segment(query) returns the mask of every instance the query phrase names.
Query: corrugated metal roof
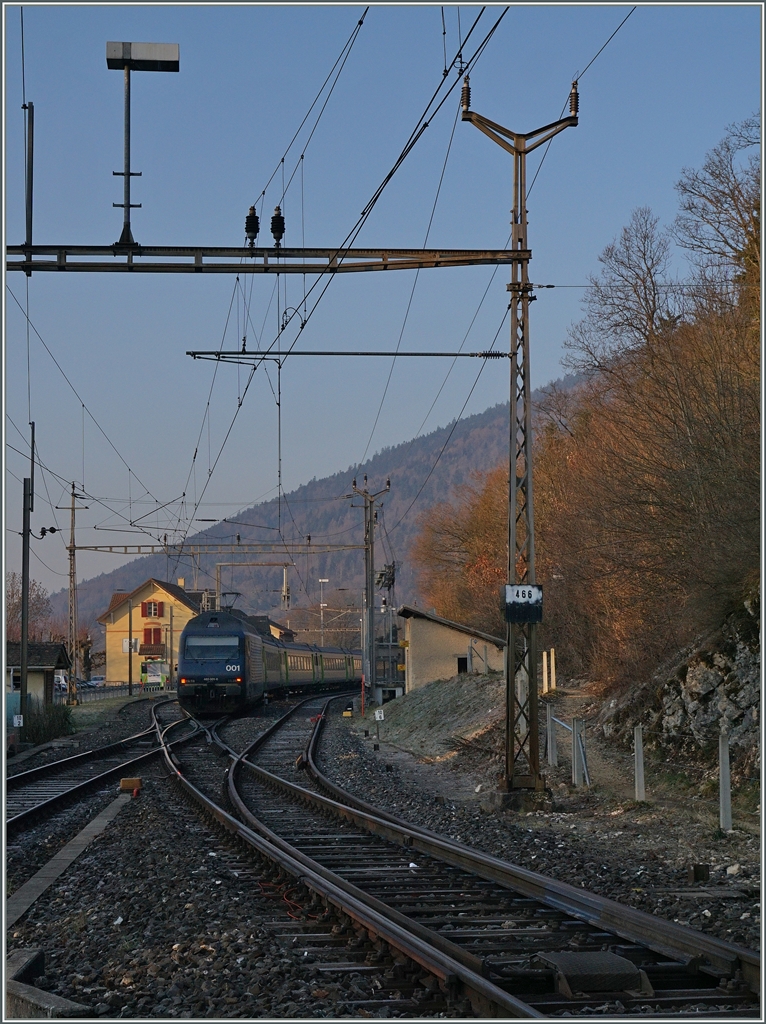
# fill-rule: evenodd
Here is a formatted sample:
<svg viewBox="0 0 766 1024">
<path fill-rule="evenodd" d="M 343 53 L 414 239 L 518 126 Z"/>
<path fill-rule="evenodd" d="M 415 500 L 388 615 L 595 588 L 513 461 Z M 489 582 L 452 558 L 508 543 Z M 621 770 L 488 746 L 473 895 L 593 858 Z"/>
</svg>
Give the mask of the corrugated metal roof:
<svg viewBox="0 0 766 1024">
<path fill-rule="evenodd" d="M 412 606 L 404 605 L 397 610 L 397 615 L 403 618 L 419 618 L 454 629 L 468 635 L 476 637 L 491 643 L 500 649 L 505 648 L 506 644 L 505 639 L 499 638 L 483 632 L 466 625 L 454 622 Z"/>
</svg>

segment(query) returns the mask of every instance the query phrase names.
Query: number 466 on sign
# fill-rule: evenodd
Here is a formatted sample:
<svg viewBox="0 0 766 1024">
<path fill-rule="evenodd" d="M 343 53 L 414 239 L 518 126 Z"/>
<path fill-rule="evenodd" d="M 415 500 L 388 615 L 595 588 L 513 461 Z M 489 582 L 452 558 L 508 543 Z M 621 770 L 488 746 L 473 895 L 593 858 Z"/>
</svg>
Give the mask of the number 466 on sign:
<svg viewBox="0 0 766 1024">
<path fill-rule="evenodd" d="M 505 613 L 506 621 L 518 623 L 534 623 L 542 621 L 542 605 L 543 593 L 542 586 L 534 584 L 514 584 L 505 586 L 504 590 L 505 596 Z"/>
</svg>

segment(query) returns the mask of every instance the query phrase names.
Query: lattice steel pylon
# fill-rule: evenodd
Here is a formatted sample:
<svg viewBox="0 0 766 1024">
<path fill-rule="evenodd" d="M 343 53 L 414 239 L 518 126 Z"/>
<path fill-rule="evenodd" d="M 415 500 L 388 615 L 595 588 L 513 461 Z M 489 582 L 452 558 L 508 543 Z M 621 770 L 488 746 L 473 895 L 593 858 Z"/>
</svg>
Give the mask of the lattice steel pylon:
<svg viewBox="0 0 766 1024">
<path fill-rule="evenodd" d="M 508 517 L 508 584 L 535 583 L 530 362 L 529 347 L 529 305 L 533 286 L 529 283 L 528 266 L 531 253 L 527 246 L 526 156 L 565 129 L 578 124 L 578 94 L 576 81 L 572 83 L 569 101 L 570 115 L 528 133 L 516 133 L 470 110 L 470 83 L 466 75 L 462 92 L 462 120 L 470 122 L 514 157 L 512 228 L 512 251 L 519 254 L 511 263 L 510 302 L 511 323 L 510 346 L 510 419 Z M 506 748 L 505 789 L 544 789 L 544 778 L 540 772 L 538 732 L 537 667 L 536 623 L 508 623 L 506 637 Z"/>
</svg>

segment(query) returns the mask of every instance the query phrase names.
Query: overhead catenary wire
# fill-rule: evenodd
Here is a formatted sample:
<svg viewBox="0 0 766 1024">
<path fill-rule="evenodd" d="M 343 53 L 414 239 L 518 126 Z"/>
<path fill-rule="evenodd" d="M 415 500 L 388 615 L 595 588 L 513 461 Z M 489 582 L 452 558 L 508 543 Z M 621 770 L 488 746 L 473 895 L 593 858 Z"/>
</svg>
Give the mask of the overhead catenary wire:
<svg viewBox="0 0 766 1024">
<path fill-rule="evenodd" d="M 6 288 L 34 333 L 41 343 L 75 396 L 81 404 L 94 424 L 125 467 L 133 474 L 144 489 L 146 493 L 151 494 L 155 500 L 159 501 L 131 468 L 128 463 L 84 401 L 36 327 L 31 321 L 18 299 L 6 282 Z"/>
<path fill-rule="evenodd" d="M 617 34 L 634 12 L 637 6 L 634 6 L 611 34 L 605 42 L 586 66 L 582 72 L 576 73 L 573 77 L 573 81 L 580 81 L 585 74 L 611 41 Z M 530 195 L 544 162 L 553 140 L 550 138 L 544 150 L 539 163 L 527 192 L 527 197 Z M 562 118 L 569 101 L 569 96 L 567 96 L 560 115 Z"/>
<path fill-rule="evenodd" d="M 635 10 L 635 5 L 620 23 L 590 61 L 579 75 L 574 75 L 575 79 L 581 79 L 615 36 L 623 26 Z M 445 443 L 445 445 L 438 454 L 434 463 L 426 477 L 416 497 L 408 508 L 403 517 L 399 520 L 394 528 L 398 527 L 413 506 L 431 475 L 443 453 L 454 431 L 454 427 Z M 546 156 L 551 144 L 552 140 L 549 140 L 536 171 L 531 184 L 527 192 L 527 197 L 531 192 L 538 175 L 539 174 Z M 432 404 L 423 422 L 418 430 L 418 436 L 429 416 L 442 390 L 446 383 L 447 378 L 448 378 L 452 368 L 450 368 L 444 382 Z M 480 303 L 480 307 L 487 295 L 489 289 L 489 285 L 493 280 L 498 268 L 496 267 L 493 271 L 490 281 Z M 469 395 L 469 399 L 478 381 L 478 377 L 482 371 L 480 370 Z M 568 96 L 560 115 L 560 118 L 563 114 L 569 101 L 569 96 Z M 456 426 L 465 408 L 465 403 L 455 424 Z M 569 286 L 558 286 L 561 287 L 591 287 L 588 285 L 582 286 L 574 285 Z M 550 288 L 555 286 L 552 285 L 537 286 L 536 287 L 546 287 Z M 476 313 L 473 320 L 478 314 L 478 308 Z M 459 18 L 459 7 L 458 9 L 458 20 Z M 469 330 L 470 332 L 470 325 Z"/>
<path fill-rule="evenodd" d="M 69 487 L 70 479 L 54 472 L 36 455 L 34 461 L 35 467 L 41 470 L 46 490 L 47 503 L 50 507 L 62 545 L 67 546 L 63 538 L 63 532 L 55 515 L 55 506 L 50 496 L 45 479 L 45 472 L 53 477 L 66 491 Z M 111 507 L 105 499 L 90 494 L 83 488 L 83 497 L 87 500 L 99 505 L 112 515 L 121 519 L 127 524 L 119 532 L 127 532 L 126 527 L 133 527 L 136 525 L 118 510 Z M 138 527 L 137 532 L 154 540 L 158 540 L 156 534 L 143 527 Z M 6 441 L 6 449 L 26 458 L 28 454 L 18 449 Z M 13 472 L 7 469 L 6 472 L 21 483 L 21 478 L 17 477 Z M 158 510 L 155 508 L 145 514 L 149 515 Z M 18 427 L 14 423 L 13 425 L 18 432 Z M 35 495 L 42 497 L 36 490 Z M 98 524 L 93 529 L 99 529 Z M 154 498 L 152 503 L 156 505 Z"/>
<path fill-rule="evenodd" d="M 458 106 L 452 128 L 427 227 L 422 248 L 426 248 L 433 222 L 445 175 L 460 111 Z M 364 462 L 373 439 L 388 392 L 397 358 L 394 355 L 379 405 L 360 464 Z M 416 271 L 405 312 L 396 347 L 397 353 L 401 344 L 408 320 L 420 274 L 420 267 Z"/>
<path fill-rule="evenodd" d="M 329 73 L 326 77 L 299 126 L 260 194 L 262 205 L 269 186 L 284 164 L 284 161 L 319 100 L 339 63 L 346 60 L 360 31 L 369 10 L 369 5 L 356 24 Z M 336 83 L 333 83 L 333 90 L 337 81 L 336 75 Z"/>
<path fill-rule="evenodd" d="M 421 136 L 430 122 L 425 120 L 427 115 L 432 119 L 452 92 L 460 82 L 459 76 L 432 111 L 431 109 L 443 86 L 444 80 L 438 86 L 425 108 L 395 164 L 378 187 L 353 227 L 336 251 L 340 253 L 358 235 L 384 190 Z M 239 402 L 216 458 L 210 467 L 207 479 L 200 495 L 195 495 L 195 508 L 204 495 L 243 404 Z M 465 67 L 470 69 L 477 62 L 509 8 L 507 6 L 502 12 L 472 55 Z M 331 275 L 301 322 L 300 331 L 304 328 L 336 275 Z M 266 351 L 271 352 L 281 341 L 281 335 L 294 316 L 295 310 L 288 316 L 285 310 L 285 323 L 279 323 L 277 334 Z M 484 6 L 477 16 L 463 44 L 470 38 L 485 10 Z M 242 400 L 249 389 L 256 367 L 254 366 L 243 391 Z M 318 286 L 322 278 L 318 278 L 306 294 L 306 299 Z M 281 160 L 272 177 L 277 173 L 281 165 Z M 285 357 L 291 353 L 289 348 L 286 353 L 280 353 Z M 186 531 L 187 537 L 191 520 L 191 516 Z M 297 341 L 297 336 L 290 347 L 294 347 Z"/>
</svg>

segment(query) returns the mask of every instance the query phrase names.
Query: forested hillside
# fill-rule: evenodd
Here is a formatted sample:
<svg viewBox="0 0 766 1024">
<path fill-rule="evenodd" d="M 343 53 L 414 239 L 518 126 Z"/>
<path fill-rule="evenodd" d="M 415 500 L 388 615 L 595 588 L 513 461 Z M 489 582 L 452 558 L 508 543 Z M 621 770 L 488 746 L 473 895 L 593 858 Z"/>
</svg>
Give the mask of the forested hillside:
<svg viewBox="0 0 766 1024">
<path fill-rule="evenodd" d="M 714 628 L 758 590 L 760 554 L 760 164 L 753 152 L 761 133 L 756 118 L 732 127 L 699 170 L 685 170 L 677 186 L 680 212 L 673 226 L 664 229 L 648 209 L 636 209 L 629 223 L 600 256 L 601 273 L 590 281 L 583 320 L 569 330 L 569 365 L 581 375 L 577 387 L 565 390 L 553 385 L 537 401 L 538 423 L 534 462 L 534 501 L 537 580 L 545 585 L 544 646 L 555 645 L 566 673 L 615 682 L 634 682 Z M 424 597 L 443 614 L 495 632 L 502 626 L 493 596 L 506 573 L 506 466 L 499 465 L 457 499 L 432 509 L 413 550 Z M 688 254 L 690 271 L 682 280 L 671 273 L 673 242 Z"/>
</svg>

